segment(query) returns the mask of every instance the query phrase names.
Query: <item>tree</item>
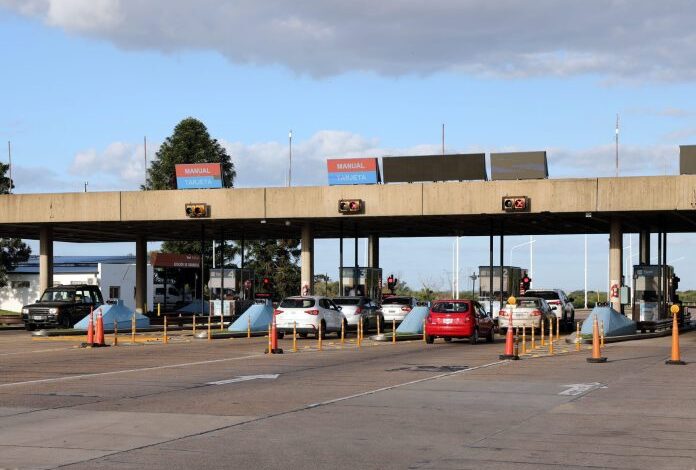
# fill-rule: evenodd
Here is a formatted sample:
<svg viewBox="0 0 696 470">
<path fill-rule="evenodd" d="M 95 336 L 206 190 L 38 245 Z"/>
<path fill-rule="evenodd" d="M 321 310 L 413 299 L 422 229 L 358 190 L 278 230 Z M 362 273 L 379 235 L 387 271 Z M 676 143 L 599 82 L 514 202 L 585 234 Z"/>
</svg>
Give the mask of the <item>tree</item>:
<svg viewBox="0 0 696 470">
<path fill-rule="evenodd" d="M 176 189 L 175 164 L 210 163 L 220 163 L 222 167 L 223 181 L 223 187 L 233 187 L 234 180 L 236 173 L 230 157 L 217 140 L 211 138 L 205 125 L 195 118 L 190 117 L 183 120 L 177 124 L 172 135 L 161 145 L 147 173 L 146 185 L 141 188 L 147 190 L 155 190 Z"/>
<path fill-rule="evenodd" d="M 150 190 L 176 189 L 175 164 L 208 163 L 221 163 L 223 178 L 223 186 L 228 188 L 233 186 L 236 173 L 230 157 L 216 139 L 211 138 L 205 125 L 195 118 L 189 117 L 178 123 L 174 129 L 173 134 L 166 139 L 157 152 L 156 156 L 147 172 L 147 182 L 141 189 Z M 201 241 L 168 241 L 162 244 L 162 252 L 186 254 L 201 254 Z M 199 273 L 192 270 L 182 270 L 183 277 L 178 279 L 177 285 L 187 284 L 192 285 Z M 203 258 L 206 268 L 212 266 L 212 245 L 211 241 L 206 241 L 204 249 Z M 231 258 L 236 252 L 236 248 L 228 244 L 226 248 L 226 257 Z M 206 277 L 210 270 L 206 269 L 205 273 Z"/>
<path fill-rule="evenodd" d="M 299 240 L 293 239 L 289 240 L 260 240 L 247 242 L 245 246 L 245 268 L 252 268 L 257 278 L 269 277 L 272 282 L 273 297 L 276 299 L 299 294 L 300 278 L 300 270 L 298 263 L 301 251 L 299 247 Z"/>
<path fill-rule="evenodd" d="M 0 238 L 0 287 L 7 286 L 7 273 L 15 268 L 19 263 L 27 261 L 31 253 L 31 249 L 18 238 Z M 14 186 L 13 183 L 6 174 L 9 169 L 9 164 L 0 163 L 0 194 L 8 194 Z"/>
</svg>

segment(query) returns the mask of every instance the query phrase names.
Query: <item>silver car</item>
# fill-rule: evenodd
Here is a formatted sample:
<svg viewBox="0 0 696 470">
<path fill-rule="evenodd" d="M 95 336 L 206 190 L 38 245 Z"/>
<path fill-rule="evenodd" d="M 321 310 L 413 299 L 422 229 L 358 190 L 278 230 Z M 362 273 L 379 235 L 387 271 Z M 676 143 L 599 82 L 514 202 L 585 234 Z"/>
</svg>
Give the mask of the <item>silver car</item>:
<svg viewBox="0 0 696 470">
<path fill-rule="evenodd" d="M 525 297 L 517 297 L 515 305 L 507 304 L 505 308 L 499 312 L 498 321 L 499 330 L 501 334 L 506 334 L 508 327 L 531 329 L 540 330 L 542 320 L 547 328 L 550 319 L 554 323 L 553 327 L 555 328 L 555 316 L 548 304 L 543 298 L 537 297 Z"/>
<path fill-rule="evenodd" d="M 384 298 L 382 302 L 382 311 L 383 319 L 389 327 L 394 320 L 396 324 L 400 324 L 409 312 L 417 306 L 418 302 L 414 297 L 404 296 L 395 296 Z"/>
<path fill-rule="evenodd" d="M 336 297 L 332 299 L 335 304 L 341 307 L 341 311 L 347 320 L 347 324 L 350 329 L 358 329 L 359 321 L 362 317 L 363 323 L 363 327 L 365 331 L 372 327 L 376 328 L 379 320 L 381 329 L 383 329 L 384 321 L 379 311 L 379 307 L 377 303 L 371 299 L 363 296 L 352 296 L 348 297 Z"/>
</svg>

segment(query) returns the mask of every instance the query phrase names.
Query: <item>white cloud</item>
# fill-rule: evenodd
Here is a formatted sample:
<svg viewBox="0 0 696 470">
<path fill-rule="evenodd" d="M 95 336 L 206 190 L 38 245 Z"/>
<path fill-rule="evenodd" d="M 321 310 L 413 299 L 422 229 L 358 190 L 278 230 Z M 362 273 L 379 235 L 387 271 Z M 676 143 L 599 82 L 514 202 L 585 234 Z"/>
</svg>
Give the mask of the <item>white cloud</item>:
<svg viewBox="0 0 696 470">
<path fill-rule="evenodd" d="M 478 75 L 509 78 L 535 76 L 565 76 L 581 74 L 597 74 L 608 78 L 689 81 L 696 77 L 696 33 L 692 26 L 696 17 L 696 4 L 688 0 L 598 0 L 594 1 L 520 0 L 434 0 L 426 2 L 407 2 L 396 0 L 339 2 L 322 0 L 308 0 L 300 2 L 241 0 L 151 0 L 144 2 L 116 0 L 0 0 L 0 5 L 70 32 L 104 38 L 123 48 L 157 50 L 165 52 L 196 49 L 217 51 L 234 63 L 265 65 L 281 64 L 296 72 L 322 76 L 354 71 L 367 71 L 385 75 L 424 74 L 452 70 Z"/>
<path fill-rule="evenodd" d="M 102 152 L 94 149 L 89 149 L 78 152 L 74 157 L 68 171 L 72 175 L 91 180 L 91 187 L 101 189 L 130 190 L 137 189 L 144 181 L 144 148 L 142 144 L 133 144 L 121 142 L 110 143 Z"/>
</svg>

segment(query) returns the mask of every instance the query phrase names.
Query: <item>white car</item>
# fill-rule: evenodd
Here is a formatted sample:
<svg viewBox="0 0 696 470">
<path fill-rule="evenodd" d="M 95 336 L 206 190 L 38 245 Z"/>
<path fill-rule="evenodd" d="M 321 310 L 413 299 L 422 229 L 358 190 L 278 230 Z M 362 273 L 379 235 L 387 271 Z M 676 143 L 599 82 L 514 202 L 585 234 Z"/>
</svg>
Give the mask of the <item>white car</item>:
<svg viewBox="0 0 696 470">
<path fill-rule="evenodd" d="M 506 307 L 499 312 L 498 321 L 499 332 L 504 335 L 507 331 L 508 327 L 541 330 L 541 322 L 544 322 L 544 327 L 548 328 L 549 320 L 556 320 L 554 315 L 547 302 L 541 297 L 524 297 L 517 297 L 515 305 L 507 304 Z M 555 321 L 553 325 L 555 329 Z"/>
<path fill-rule="evenodd" d="M 366 331 L 372 326 L 377 327 L 377 322 L 380 322 L 380 328 L 382 331 L 385 324 L 378 313 L 379 307 L 371 298 L 356 296 L 352 297 L 348 296 L 346 297 L 335 297 L 332 299 L 335 304 L 340 307 L 342 312 L 346 318 L 348 327 L 357 330 L 361 318 L 363 321 L 363 330 Z"/>
<path fill-rule="evenodd" d="M 545 299 L 555 316 L 560 318 L 561 328 L 567 331 L 573 331 L 575 326 L 573 299 L 568 297 L 562 289 L 546 289 L 536 288 L 525 291 L 525 296 L 539 297 Z"/>
<path fill-rule="evenodd" d="M 382 315 L 387 327 L 389 327 L 394 320 L 397 324 L 403 321 L 403 320 L 410 311 L 417 306 L 417 301 L 414 297 L 402 296 L 394 296 L 383 299 L 382 304 Z"/>
<path fill-rule="evenodd" d="M 319 328 L 321 324 L 322 337 L 329 332 L 335 332 L 340 338 L 342 326 L 346 324 L 346 319 L 339 307 L 335 305 L 331 299 L 321 296 L 296 296 L 284 298 L 274 312 L 278 339 L 282 338 L 286 333 L 292 334 L 294 329 L 302 338 L 312 333 L 315 337 L 319 337 Z"/>
</svg>

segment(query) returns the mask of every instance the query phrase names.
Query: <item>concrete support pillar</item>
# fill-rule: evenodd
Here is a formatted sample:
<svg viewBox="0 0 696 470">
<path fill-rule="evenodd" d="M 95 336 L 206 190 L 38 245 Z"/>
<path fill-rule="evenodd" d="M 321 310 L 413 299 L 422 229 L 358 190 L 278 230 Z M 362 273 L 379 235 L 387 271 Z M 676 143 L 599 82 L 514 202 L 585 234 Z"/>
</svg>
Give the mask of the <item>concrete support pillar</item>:
<svg viewBox="0 0 696 470">
<path fill-rule="evenodd" d="M 639 264 L 650 264 L 650 239 L 651 233 L 648 231 L 641 231 L 639 234 Z"/>
<path fill-rule="evenodd" d="M 136 240 L 136 275 L 135 300 L 136 312 L 143 314 L 146 312 L 147 292 L 147 241 L 145 237 L 139 236 Z"/>
<path fill-rule="evenodd" d="M 301 288 L 300 293 L 303 295 L 312 295 L 314 291 L 313 289 L 314 267 L 314 241 L 312 228 L 310 224 L 306 224 L 302 227 L 301 240 Z"/>
<path fill-rule="evenodd" d="M 368 267 L 377 268 L 379 267 L 379 236 L 375 235 L 368 235 Z"/>
<path fill-rule="evenodd" d="M 609 299 L 611 307 L 616 311 L 621 312 L 620 295 L 620 288 L 622 284 L 623 246 L 623 236 L 620 222 L 615 218 L 611 220 L 609 242 Z"/>
<path fill-rule="evenodd" d="M 40 295 L 49 287 L 53 286 L 53 229 L 49 226 L 43 226 L 40 230 L 40 255 L 39 259 L 40 281 Z"/>
</svg>

